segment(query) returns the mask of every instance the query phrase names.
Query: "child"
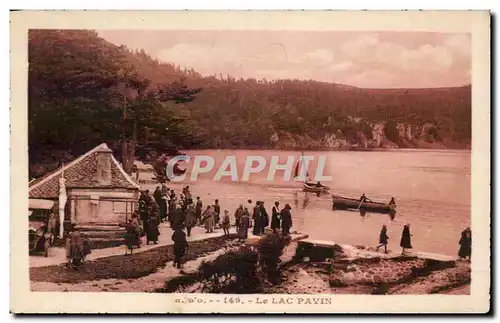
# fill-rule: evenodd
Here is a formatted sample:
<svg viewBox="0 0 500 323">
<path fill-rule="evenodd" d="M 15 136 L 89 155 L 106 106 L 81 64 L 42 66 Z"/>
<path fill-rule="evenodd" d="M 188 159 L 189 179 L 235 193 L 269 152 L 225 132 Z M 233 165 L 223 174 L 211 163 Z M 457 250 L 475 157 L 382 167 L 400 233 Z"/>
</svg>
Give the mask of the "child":
<svg viewBox="0 0 500 323">
<path fill-rule="evenodd" d="M 384 225 L 383 225 L 381 230 L 379 238 L 379 243 L 380 243 L 376 248 L 377 253 L 379 249 L 379 248 L 383 246 L 386 254 L 388 253 L 387 248 L 388 241 L 389 237 L 387 235 L 387 227 Z"/>
</svg>

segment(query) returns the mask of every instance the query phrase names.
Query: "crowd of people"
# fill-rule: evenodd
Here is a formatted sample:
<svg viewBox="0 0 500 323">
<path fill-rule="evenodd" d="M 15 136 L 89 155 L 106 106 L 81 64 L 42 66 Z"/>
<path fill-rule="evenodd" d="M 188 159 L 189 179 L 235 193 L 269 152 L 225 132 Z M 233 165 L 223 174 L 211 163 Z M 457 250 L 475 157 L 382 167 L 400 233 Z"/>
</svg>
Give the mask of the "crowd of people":
<svg viewBox="0 0 500 323">
<path fill-rule="evenodd" d="M 267 228 L 271 229 L 276 235 L 280 229 L 283 235 L 289 235 L 292 224 L 291 206 L 287 203 L 282 210 L 279 202 L 275 202 L 272 211 L 271 220 L 263 201 L 256 201 L 254 205 L 251 199 L 247 200 L 247 205 L 240 204 L 234 213 L 234 223 L 231 223 L 231 218 L 228 209 L 221 214 L 221 206 L 216 198 L 213 204 L 204 205 L 200 197 L 193 198 L 189 186 L 184 187 L 178 197 L 174 190 L 164 185 L 157 186 L 152 196 L 148 190 L 141 192 L 138 211 L 133 214 L 126 227 L 127 232 L 126 236 L 127 254 L 133 252 L 134 247 L 140 247 L 142 237 L 146 237 L 147 244 L 151 243 L 158 244 L 159 234 L 159 223 L 168 222 L 173 230 L 174 251 L 175 257 L 174 265 L 179 266 L 188 246 L 187 237 L 191 236 L 192 228 L 196 226 L 204 227 L 207 233 L 211 233 L 218 229 L 222 229 L 225 235 L 229 235 L 232 225 L 236 227 L 237 237 L 241 240 L 247 239 L 249 229 L 253 228 L 252 233 L 258 236 L 264 234 Z"/>
<path fill-rule="evenodd" d="M 229 235 L 232 225 L 229 211 L 225 209 L 221 218 L 221 207 L 218 199 L 204 208 L 202 200 L 199 196 L 193 199 L 189 186 L 184 187 L 178 198 L 174 190 L 163 185 L 157 187 L 152 196 L 148 190 L 142 192 L 139 201 L 139 208 L 128 221 L 126 228 L 126 240 L 127 250 L 132 254 L 134 247 L 141 247 L 141 237 L 146 237 L 146 243 L 158 244 L 160 234 L 159 227 L 160 222 L 169 222 L 174 232 L 171 238 L 174 243 L 174 265 L 180 268 L 186 251 L 188 247 L 187 237 L 191 236 L 192 228 L 196 226 L 203 226 L 208 234 L 217 229 L 223 229 L 224 235 Z M 287 203 L 282 209 L 278 200 L 273 205 L 270 219 L 263 200 L 254 203 L 249 199 L 246 205 L 240 204 L 234 213 L 234 225 L 236 229 L 237 237 L 241 240 L 247 240 L 249 228 L 253 228 L 252 233 L 258 236 L 263 235 L 268 228 L 275 234 L 289 235 L 292 224 L 291 206 Z M 67 254 L 72 263 L 79 264 L 91 250 L 84 250 L 83 241 L 77 230 L 73 230 L 68 236 L 67 243 Z M 458 254 L 460 259 L 470 259 L 472 242 L 470 227 L 463 231 L 459 242 L 460 248 Z M 402 255 L 406 255 L 408 249 L 412 249 L 410 223 L 403 226 L 400 243 L 402 250 Z M 379 244 L 376 249 L 384 248 L 384 252 L 388 253 L 387 247 L 389 238 L 386 225 L 383 225 L 379 237 Z"/>
</svg>

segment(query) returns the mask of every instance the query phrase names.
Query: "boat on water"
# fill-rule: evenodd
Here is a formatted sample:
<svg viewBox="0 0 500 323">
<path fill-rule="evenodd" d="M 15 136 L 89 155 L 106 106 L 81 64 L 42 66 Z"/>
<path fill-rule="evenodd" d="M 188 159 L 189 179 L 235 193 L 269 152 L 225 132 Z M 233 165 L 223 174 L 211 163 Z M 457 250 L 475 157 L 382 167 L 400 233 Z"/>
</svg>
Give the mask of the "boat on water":
<svg viewBox="0 0 500 323">
<path fill-rule="evenodd" d="M 317 183 L 310 183 L 306 182 L 304 183 L 303 184 L 303 191 L 306 192 L 316 193 L 317 194 L 328 193 L 330 189 L 328 187 L 320 184 L 319 186 Z"/>
<path fill-rule="evenodd" d="M 369 212 L 389 214 L 395 214 L 396 210 L 396 205 L 387 203 L 375 202 L 370 200 L 366 200 L 362 202 L 358 199 L 349 198 L 333 195 L 332 196 L 332 210 L 344 210 L 353 209 L 358 210 L 362 209 Z"/>
</svg>

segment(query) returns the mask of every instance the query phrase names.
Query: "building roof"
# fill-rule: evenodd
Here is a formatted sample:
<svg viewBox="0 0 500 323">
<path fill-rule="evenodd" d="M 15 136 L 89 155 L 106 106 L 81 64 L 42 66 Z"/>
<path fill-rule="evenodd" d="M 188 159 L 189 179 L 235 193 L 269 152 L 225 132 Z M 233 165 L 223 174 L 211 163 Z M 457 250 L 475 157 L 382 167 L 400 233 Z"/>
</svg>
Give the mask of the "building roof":
<svg viewBox="0 0 500 323">
<path fill-rule="evenodd" d="M 100 183 L 96 177 L 97 169 L 97 157 L 99 153 L 106 152 L 110 153 L 111 151 L 107 145 L 103 143 L 69 163 L 44 176 L 29 183 L 29 198 L 56 199 L 59 195 L 59 180 L 63 174 L 68 188 L 113 188 L 140 189 L 140 187 L 124 170 L 111 153 L 111 180 L 110 184 L 104 185 Z"/>
</svg>

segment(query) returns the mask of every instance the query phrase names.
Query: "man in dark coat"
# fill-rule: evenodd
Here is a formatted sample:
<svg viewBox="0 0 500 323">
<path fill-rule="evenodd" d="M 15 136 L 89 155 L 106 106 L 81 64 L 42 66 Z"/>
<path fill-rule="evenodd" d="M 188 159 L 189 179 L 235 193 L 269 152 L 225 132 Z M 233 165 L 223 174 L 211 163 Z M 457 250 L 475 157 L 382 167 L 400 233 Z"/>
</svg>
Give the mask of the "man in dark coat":
<svg viewBox="0 0 500 323">
<path fill-rule="evenodd" d="M 173 247 L 174 253 L 174 261 L 173 265 L 176 267 L 180 269 L 182 265 L 182 258 L 184 257 L 188 244 L 186 237 L 186 233 L 180 228 L 176 228 L 172 236 L 172 239 L 174 243 Z"/>
<path fill-rule="evenodd" d="M 199 196 L 197 197 L 196 198 L 196 203 L 195 210 L 196 218 L 198 222 L 199 225 L 201 225 L 201 216 L 202 212 L 203 204 Z"/>
<path fill-rule="evenodd" d="M 269 217 L 264 205 L 264 201 L 260 201 L 260 205 L 261 223 L 261 234 L 264 234 L 265 230 L 265 228 L 269 226 Z"/>
<path fill-rule="evenodd" d="M 261 210 L 259 201 L 258 200 L 255 204 L 253 211 L 253 219 L 254 223 L 253 234 L 256 235 L 260 235 L 262 230 L 261 227 L 262 223 L 261 218 Z"/>
<path fill-rule="evenodd" d="M 292 224 L 291 207 L 289 204 L 286 204 L 284 208 L 281 212 L 281 216 L 282 224 L 281 222 L 282 232 L 284 236 L 288 236 L 290 233 L 290 229 L 292 226 Z"/>
<path fill-rule="evenodd" d="M 221 212 L 219 203 L 218 199 L 215 200 L 214 209 L 214 217 L 215 225 L 217 226 L 220 222 L 220 212 Z"/>
<path fill-rule="evenodd" d="M 400 245 L 402 248 L 402 255 L 406 255 L 406 250 L 404 249 L 412 249 L 411 240 L 410 228 L 410 224 L 406 224 L 403 229 L 401 239 Z"/>
<path fill-rule="evenodd" d="M 275 204 L 272 209 L 271 230 L 272 228 L 273 232 L 273 233 L 277 233 L 277 229 L 278 230 L 281 228 L 280 217 L 279 202 L 277 201 L 276 200 Z"/>
<path fill-rule="evenodd" d="M 150 216 L 146 225 L 146 235 L 147 243 L 149 246 L 149 242 L 153 242 L 154 244 L 158 244 L 158 237 L 160 233 L 158 228 L 159 222 L 158 216 L 154 214 Z"/>
<path fill-rule="evenodd" d="M 141 192 L 141 194 L 139 200 L 139 210 L 140 218 L 143 225 L 147 220 L 149 213 L 149 206 L 148 199 L 145 192 Z"/>
</svg>

